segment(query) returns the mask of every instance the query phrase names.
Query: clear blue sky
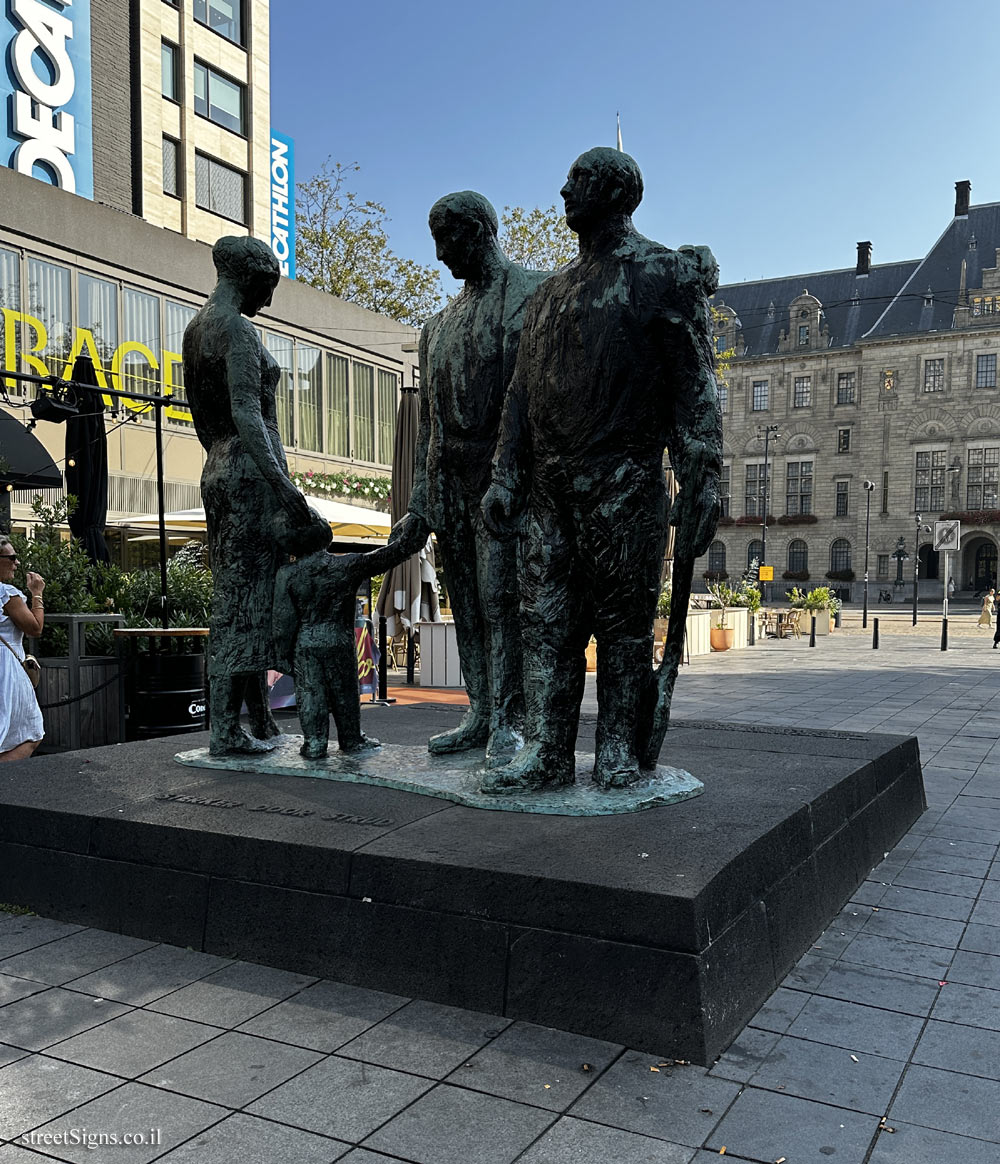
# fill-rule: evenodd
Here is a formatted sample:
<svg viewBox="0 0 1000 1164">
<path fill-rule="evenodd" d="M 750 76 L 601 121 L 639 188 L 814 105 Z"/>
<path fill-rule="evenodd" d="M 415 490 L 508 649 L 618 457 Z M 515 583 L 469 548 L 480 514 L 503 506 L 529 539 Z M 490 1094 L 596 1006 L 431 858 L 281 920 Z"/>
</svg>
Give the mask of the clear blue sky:
<svg viewBox="0 0 1000 1164">
<path fill-rule="evenodd" d="M 713 0 L 508 0 L 503 4 L 447 0 L 347 4 L 338 0 L 271 0 L 272 125 L 296 138 L 297 177 L 306 178 L 328 157 L 363 167 L 354 184 L 358 194 L 386 204 L 392 245 L 399 254 L 437 266 L 426 224 L 428 208 L 441 194 L 466 187 L 481 191 L 498 207 L 562 204 L 557 194 L 572 160 L 591 145 L 615 143 L 615 113 L 620 110 L 624 145 L 643 169 L 647 194 L 634 220 L 642 233 L 670 245 L 707 242 L 717 255 L 724 283 L 854 265 L 857 240 L 872 239 L 874 263 L 922 257 L 952 216 L 955 180 L 971 179 L 973 203 L 1000 201 L 1000 138 L 995 87 L 998 11 L 994 1 L 964 6 L 937 0 L 845 0 L 819 5 L 806 0 Z"/>
</svg>

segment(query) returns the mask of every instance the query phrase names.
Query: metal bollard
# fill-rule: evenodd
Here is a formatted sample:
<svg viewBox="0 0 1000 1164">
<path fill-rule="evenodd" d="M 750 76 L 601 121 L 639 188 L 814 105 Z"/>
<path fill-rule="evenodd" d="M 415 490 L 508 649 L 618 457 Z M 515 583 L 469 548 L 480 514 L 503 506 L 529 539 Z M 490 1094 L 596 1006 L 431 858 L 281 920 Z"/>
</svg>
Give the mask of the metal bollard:
<svg viewBox="0 0 1000 1164">
<path fill-rule="evenodd" d="M 755 644 L 756 620 L 756 613 L 752 611 L 748 611 L 748 646 L 753 647 Z"/>
<path fill-rule="evenodd" d="M 875 650 L 879 649 L 879 622 L 878 618 L 873 618 L 873 634 L 872 649 Z"/>
<path fill-rule="evenodd" d="M 948 648 L 948 618 L 942 618 L 941 645 L 941 650 L 945 652 Z"/>
<path fill-rule="evenodd" d="M 840 629 L 842 624 L 841 623 L 841 610 L 839 607 L 835 613 L 834 620 L 834 625 L 836 629 Z"/>
<path fill-rule="evenodd" d="M 379 658 L 377 682 L 379 700 L 385 701 L 387 696 L 387 621 L 386 616 L 380 615 L 378 621 L 378 636 Z"/>
<path fill-rule="evenodd" d="M 816 647 L 816 616 L 813 614 L 810 621 L 810 632 L 809 647 Z"/>
</svg>

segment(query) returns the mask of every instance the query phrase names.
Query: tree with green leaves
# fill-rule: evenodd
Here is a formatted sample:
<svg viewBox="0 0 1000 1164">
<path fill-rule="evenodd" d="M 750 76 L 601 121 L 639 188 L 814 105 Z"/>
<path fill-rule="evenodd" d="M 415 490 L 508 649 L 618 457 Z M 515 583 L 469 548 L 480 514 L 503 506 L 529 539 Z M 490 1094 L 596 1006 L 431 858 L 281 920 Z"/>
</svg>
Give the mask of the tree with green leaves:
<svg viewBox="0 0 1000 1164">
<path fill-rule="evenodd" d="M 516 263 L 533 270 L 554 270 L 564 265 L 578 254 L 577 235 L 567 225 L 565 216 L 553 205 L 547 208 L 535 207 L 527 211 L 519 206 L 505 206 L 501 218 L 500 244 L 505 253 Z"/>
<path fill-rule="evenodd" d="M 297 224 L 296 261 L 298 279 L 365 308 L 418 328 L 441 304 L 442 296 L 439 270 L 396 255 L 390 247 L 386 225 L 389 220 L 387 209 L 379 202 L 362 199 L 347 187 L 353 175 L 361 170 L 357 164 L 344 165 L 329 158 L 312 178 L 297 184 Z"/>
</svg>

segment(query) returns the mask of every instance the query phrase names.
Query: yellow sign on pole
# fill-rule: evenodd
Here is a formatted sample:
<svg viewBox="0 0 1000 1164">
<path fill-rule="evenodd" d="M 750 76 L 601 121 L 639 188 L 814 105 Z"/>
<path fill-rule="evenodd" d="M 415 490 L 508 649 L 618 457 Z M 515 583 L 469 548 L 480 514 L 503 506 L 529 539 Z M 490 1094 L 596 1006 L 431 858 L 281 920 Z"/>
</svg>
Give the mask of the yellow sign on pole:
<svg viewBox="0 0 1000 1164">
<path fill-rule="evenodd" d="M 759 566 L 759 581 L 773 581 L 774 577 L 774 570 L 773 566 Z"/>
</svg>

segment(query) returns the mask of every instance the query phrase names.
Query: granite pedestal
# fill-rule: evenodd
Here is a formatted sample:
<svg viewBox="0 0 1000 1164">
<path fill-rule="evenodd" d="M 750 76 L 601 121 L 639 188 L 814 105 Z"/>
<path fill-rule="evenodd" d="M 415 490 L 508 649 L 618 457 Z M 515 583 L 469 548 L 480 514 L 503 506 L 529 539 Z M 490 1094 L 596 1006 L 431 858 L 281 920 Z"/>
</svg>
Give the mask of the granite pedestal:
<svg viewBox="0 0 1000 1164">
<path fill-rule="evenodd" d="M 199 735 L 38 758 L 0 768 L 0 900 L 29 907 L 47 916 L 568 1030 L 707 1065 L 721 1052 L 925 807 L 917 742 L 899 737 L 677 721 L 661 757 L 701 778 L 706 792 L 682 803 L 624 815 L 575 817 L 487 811 L 394 789 L 299 777 L 216 772 L 179 766 L 173 753 L 208 743 Z M 365 726 L 384 740 L 411 745 L 454 722 L 458 713 L 416 707 L 366 711 Z"/>
</svg>

